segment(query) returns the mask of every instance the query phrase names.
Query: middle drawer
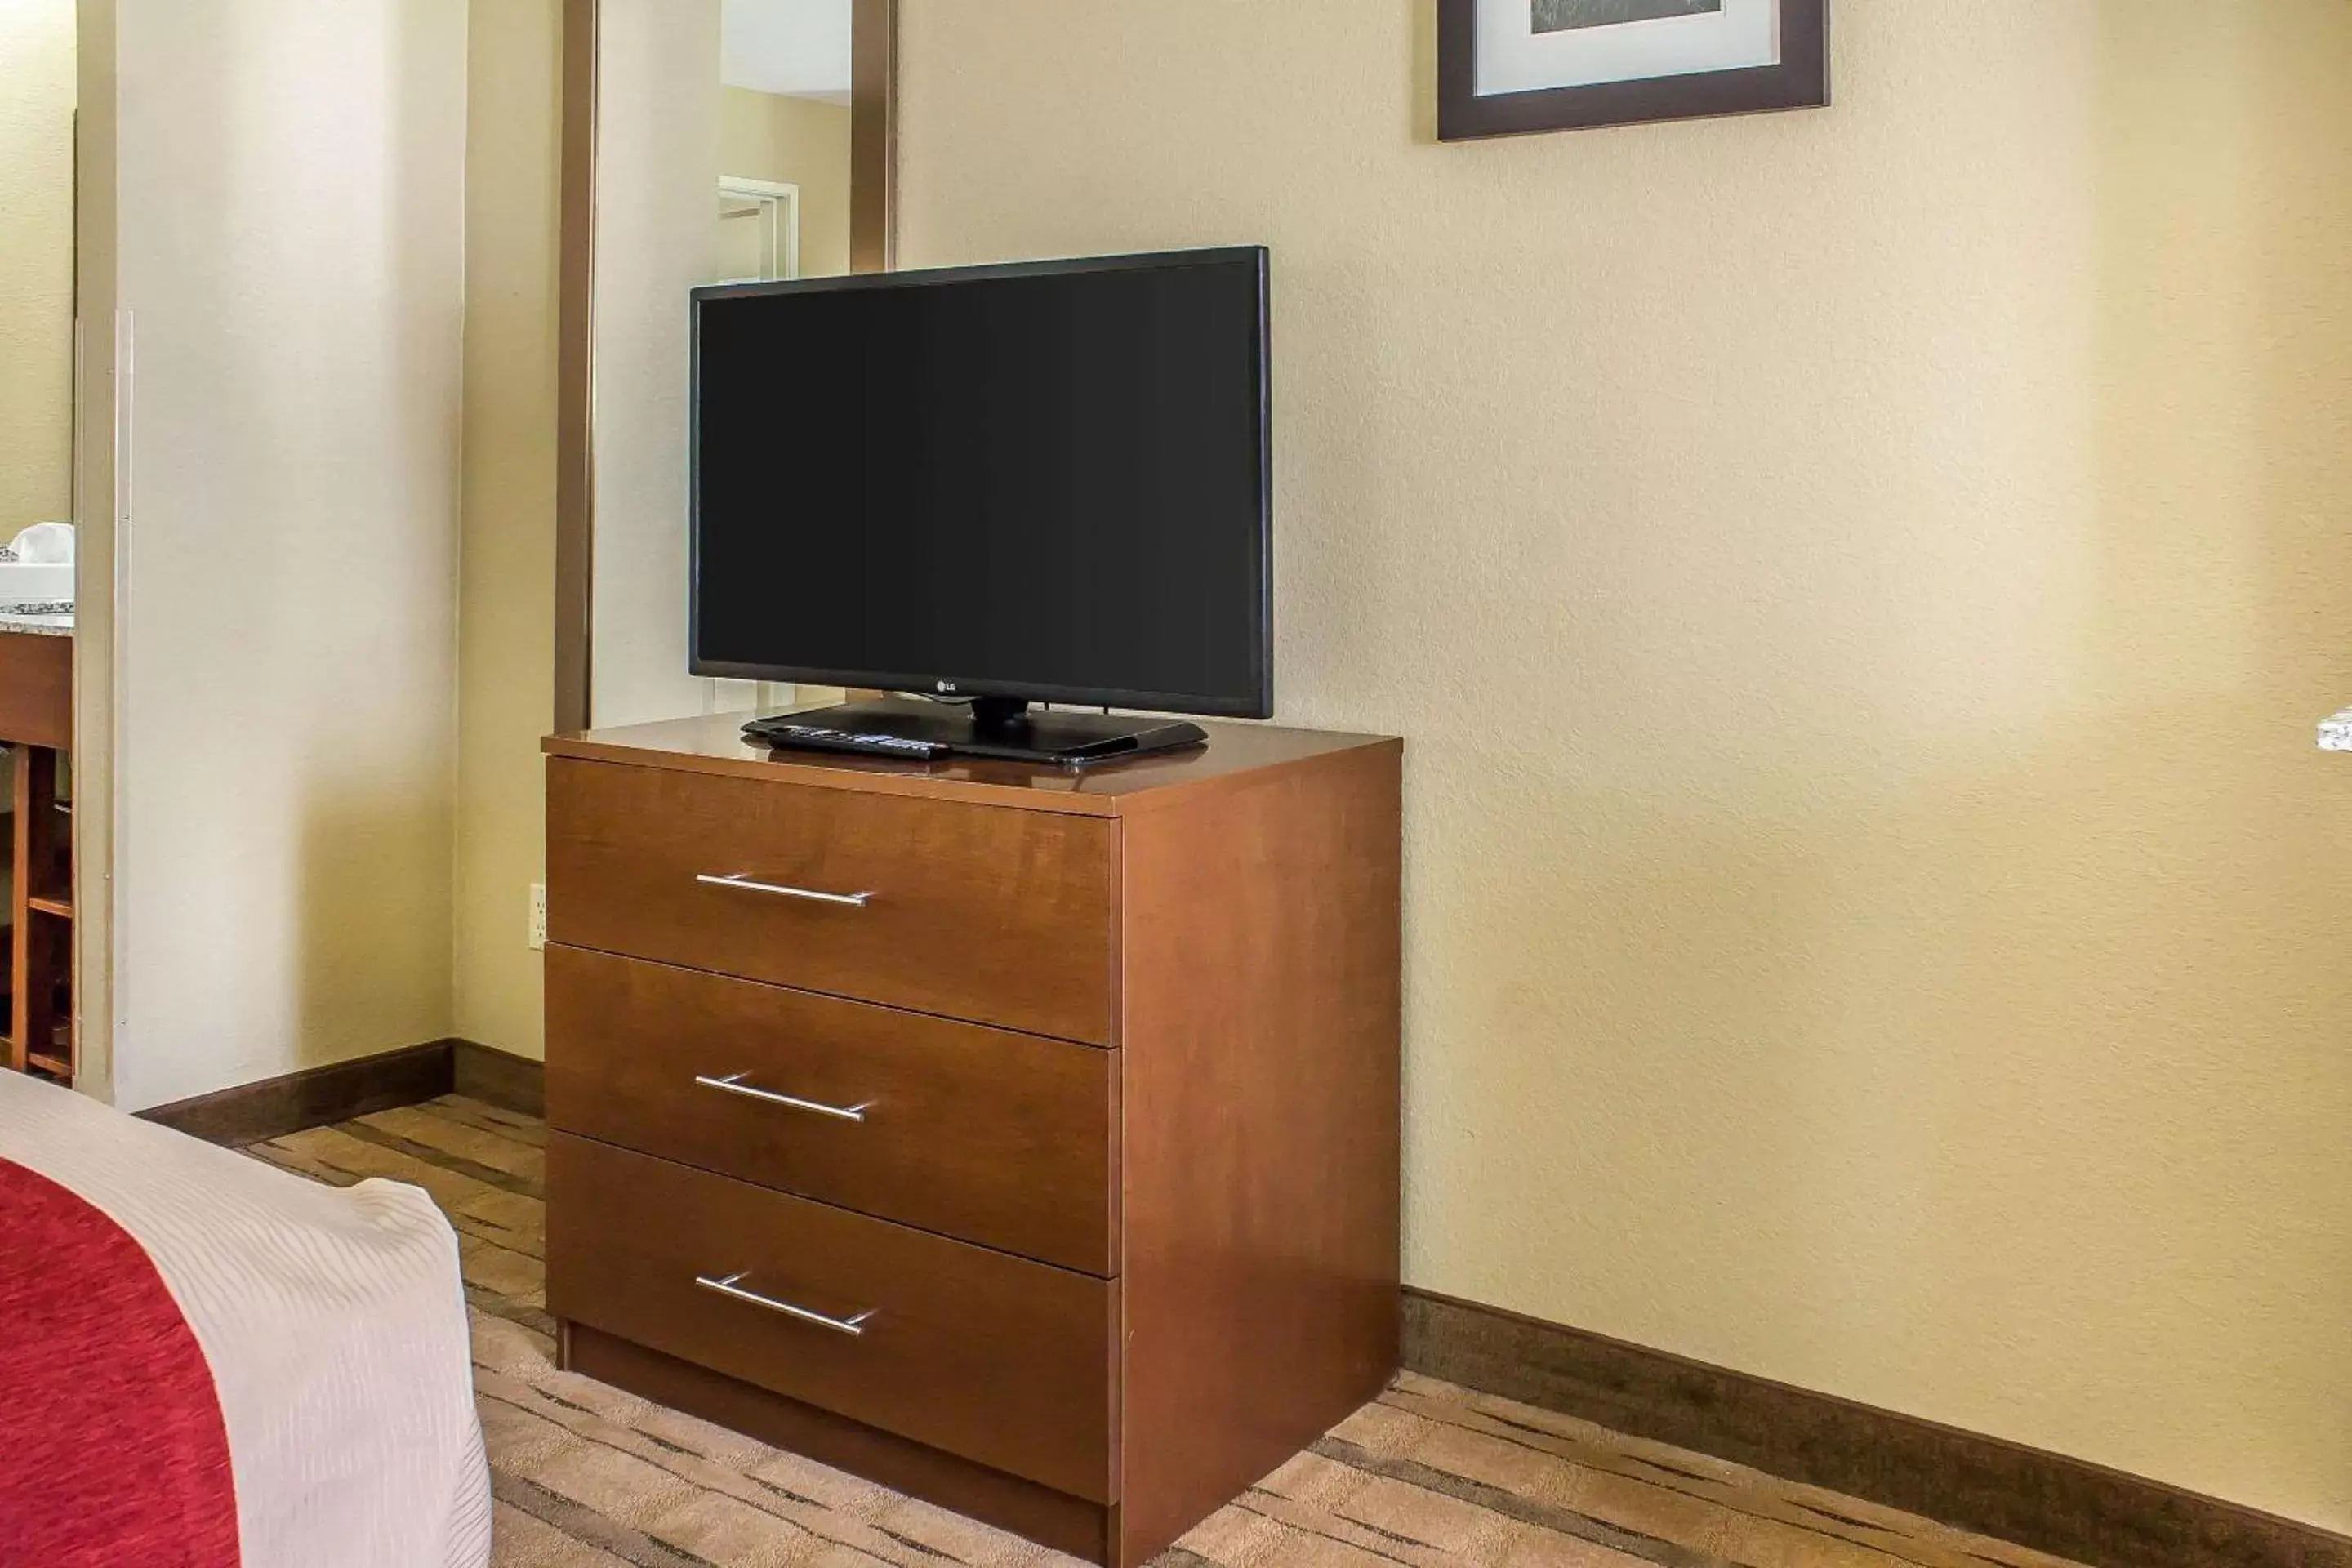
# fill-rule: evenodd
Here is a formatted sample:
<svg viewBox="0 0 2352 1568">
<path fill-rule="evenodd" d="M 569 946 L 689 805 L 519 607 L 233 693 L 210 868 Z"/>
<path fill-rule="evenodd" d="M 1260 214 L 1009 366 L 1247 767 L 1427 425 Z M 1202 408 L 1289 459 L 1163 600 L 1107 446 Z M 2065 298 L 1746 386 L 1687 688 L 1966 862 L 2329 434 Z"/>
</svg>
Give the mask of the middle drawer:
<svg viewBox="0 0 2352 1568">
<path fill-rule="evenodd" d="M 546 1112 L 553 1128 L 1098 1276 L 1114 1272 L 1113 1139 L 1118 1054 L 1101 1049 L 553 944 L 546 949 Z"/>
</svg>

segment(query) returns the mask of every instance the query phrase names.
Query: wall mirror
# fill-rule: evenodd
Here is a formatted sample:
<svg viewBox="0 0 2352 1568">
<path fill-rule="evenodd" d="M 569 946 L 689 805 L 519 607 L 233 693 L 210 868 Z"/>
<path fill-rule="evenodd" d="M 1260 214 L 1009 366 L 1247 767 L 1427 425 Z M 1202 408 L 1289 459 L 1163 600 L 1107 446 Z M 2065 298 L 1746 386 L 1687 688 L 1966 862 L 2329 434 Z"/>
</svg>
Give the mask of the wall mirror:
<svg viewBox="0 0 2352 1568">
<path fill-rule="evenodd" d="M 827 276 L 888 266 L 893 0 L 570 0 L 566 16 L 562 410 L 556 705 L 558 728 L 620 724 L 785 702 L 792 690 L 694 678 L 687 672 L 688 297 L 698 284 Z M 793 477 L 778 473 L 779 497 L 788 496 Z"/>
</svg>

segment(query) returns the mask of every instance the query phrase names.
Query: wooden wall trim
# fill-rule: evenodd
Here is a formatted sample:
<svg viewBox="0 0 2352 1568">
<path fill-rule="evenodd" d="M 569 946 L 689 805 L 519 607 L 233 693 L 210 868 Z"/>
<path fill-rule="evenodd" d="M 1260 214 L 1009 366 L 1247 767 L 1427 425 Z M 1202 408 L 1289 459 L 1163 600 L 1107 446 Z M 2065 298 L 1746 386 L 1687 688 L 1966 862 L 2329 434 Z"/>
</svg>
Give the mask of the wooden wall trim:
<svg viewBox="0 0 2352 1568">
<path fill-rule="evenodd" d="M 2352 1568 L 2352 1538 L 2105 1467 L 1697 1362 L 1498 1309 L 1408 1288 L 1403 1293 L 1403 1364 L 1415 1372 L 1905 1510 L 2101 1568 Z"/>
<path fill-rule="evenodd" d="M 140 1111 L 140 1117 L 216 1143 L 236 1147 L 384 1110 L 423 1102 L 451 1091 L 453 1040 L 445 1039 L 305 1069 Z"/>
<path fill-rule="evenodd" d="M 562 37 L 558 268 L 557 458 L 553 724 L 558 731 L 585 729 L 590 722 L 593 590 L 593 233 L 595 216 L 598 0 L 564 0 Z"/>
<path fill-rule="evenodd" d="M 896 216 L 898 0 L 853 0 L 851 142 L 851 267 L 854 271 L 883 271 L 896 267 Z"/>
<path fill-rule="evenodd" d="M 544 1117 L 544 1063 L 540 1060 L 521 1057 L 462 1039 L 453 1040 L 454 1092 L 516 1112 L 537 1117 Z"/>
<path fill-rule="evenodd" d="M 456 1091 L 522 1114 L 543 1115 L 543 1064 L 463 1039 L 450 1037 L 293 1072 L 144 1110 L 139 1116 L 212 1142 L 234 1147 L 424 1101 Z"/>
</svg>

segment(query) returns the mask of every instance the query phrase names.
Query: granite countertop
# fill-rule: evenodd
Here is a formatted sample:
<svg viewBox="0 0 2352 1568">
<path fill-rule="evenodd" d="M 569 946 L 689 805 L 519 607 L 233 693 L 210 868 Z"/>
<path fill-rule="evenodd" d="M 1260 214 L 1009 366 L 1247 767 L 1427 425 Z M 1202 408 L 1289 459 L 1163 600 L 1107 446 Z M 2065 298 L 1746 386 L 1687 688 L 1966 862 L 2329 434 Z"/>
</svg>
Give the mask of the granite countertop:
<svg viewBox="0 0 2352 1568">
<path fill-rule="evenodd" d="M 2317 742 L 2319 749 L 2326 751 L 2352 752 L 2352 708 L 2347 708 L 2321 721 L 2317 729 Z"/>
<path fill-rule="evenodd" d="M 0 611 L 0 632 L 13 632 L 41 636 L 71 637 L 74 634 L 75 617 L 71 608 L 59 612 L 44 613 L 35 612 Z"/>
</svg>

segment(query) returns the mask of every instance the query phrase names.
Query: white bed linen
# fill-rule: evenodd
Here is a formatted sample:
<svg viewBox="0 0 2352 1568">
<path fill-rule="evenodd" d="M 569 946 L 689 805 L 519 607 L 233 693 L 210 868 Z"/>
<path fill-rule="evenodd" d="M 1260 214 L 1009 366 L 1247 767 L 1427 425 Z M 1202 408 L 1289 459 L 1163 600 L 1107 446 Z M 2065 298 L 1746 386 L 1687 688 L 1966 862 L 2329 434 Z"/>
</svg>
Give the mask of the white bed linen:
<svg viewBox="0 0 2352 1568">
<path fill-rule="evenodd" d="M 378 1179 L 333 1189 L 113 1110 L 70 1091 L 0 1069 L 0 1155 L 58 1183 L 105 1214 L 145 1248 L 209 1363 L 228 1441 L 244 1568 L 481 1568 L 489 1559 L 490 1502 L 455 1237 L 447 1222 L 421 1190 Z"/>
</svg>

